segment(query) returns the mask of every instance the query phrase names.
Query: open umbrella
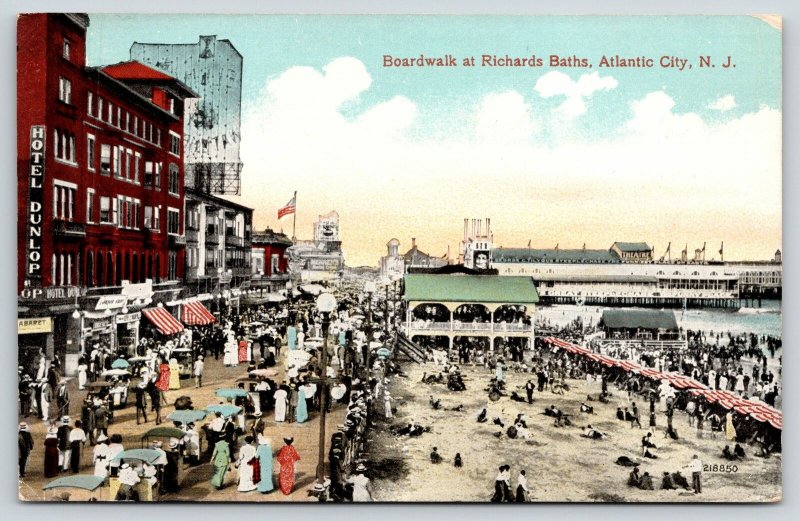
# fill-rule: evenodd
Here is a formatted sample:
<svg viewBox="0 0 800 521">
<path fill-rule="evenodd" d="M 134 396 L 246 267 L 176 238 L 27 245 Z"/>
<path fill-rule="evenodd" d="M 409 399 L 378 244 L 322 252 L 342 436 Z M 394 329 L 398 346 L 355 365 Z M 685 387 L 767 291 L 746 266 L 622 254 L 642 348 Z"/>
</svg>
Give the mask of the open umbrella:
<svg viewBox="0 0 800 521">
<path fill-rule="evenodd" d="M 102 372 L 102 376 L 130 376 L 131 374 L 130 372 L 124 369 L 111 369 Z"/>
<path fill-rule="evenodd" d="M 265 369 L 256 369 L 249 372 L 249 374 L 254 376 L 267 378 L 274 377 L 278 375 L 278 371 L 272 368 Z"/>
<path fill-rule="evenodd" d="M 149 438 L 183 438 L 185 432 L 180 429 L 173 427 L 156 427 L 149 430 L 142 435 L 142 440 Z"/>
<path fill-rule="evenodd" d="M 206 411 L 213 413 L 220 412 L 223 417 L 228 417 L 239 414 L 242 410 L 240 407 L 229 404 L 219 404 L 215 405 L 211 405 L 206 408 Z"/>
<path fill-rule="evenodd" d="M 206 411 L 202 410 L 195 410 L 185 409 L 183 410 L 175 410 L 167 416 L 167 419 L 177 423 L 187 424 L 191 422 L 197 422 L 205 418 L 207 415 Z"/>
<path fill-rule="evenodd" d="M 127 369 L 130 365 L 129 361 L 120 358 L 120 359 L 115 360 L 111 365 L 112 369 Z"/>
<path fill-rule="evenodd" d="M 111 460 L 113 462 L 117 462 L 127 460 L 141 461 L 153 465 L 160 457 L 160 453 L 153 449 L 130 449 L 128 450 L 124 450 Z"/>
<path fill-rule="evenodd" d="M 391 351 L 384 347 L 377 350 L 377 355 L 380 357 L 387 358 L 391 355 Z"/>
<path fill-rule="evenodd" d="M 61 477 L 49 482 L 43 486 L 43 490 L 48 490 L 56 488 L 76 488 L 91 491 L 93 491 L 102 485 L 105 481 L 105 477 L 100 477 L 92 475 L 73 475 L 69 476 Z"/>
<path fill-rule="evenodd" d="M 233 388 L 224 388 L 220 389 L 217 389 L 215 394 L 219 397 L 228 399 L 232 399 L 238 397 L 244 397 L 248 395 L 247 391 L 243 389 Z"/>
</svg>

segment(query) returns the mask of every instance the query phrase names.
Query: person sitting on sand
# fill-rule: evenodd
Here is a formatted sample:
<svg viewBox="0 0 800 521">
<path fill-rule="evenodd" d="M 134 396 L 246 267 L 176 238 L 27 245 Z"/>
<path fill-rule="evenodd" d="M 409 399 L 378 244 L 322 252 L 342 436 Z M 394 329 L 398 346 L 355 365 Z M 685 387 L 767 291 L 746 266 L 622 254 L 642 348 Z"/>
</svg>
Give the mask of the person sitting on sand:
<svg viewBox="0 0 800 521">
<path fill-rule="evenodd" d="M 512 401 L 519 402 L 526 402 L 526 399 L 519 395 L 516 391 L 512 391 L 510 398 Z"/>
<path fill-rule="evenodd" d="M 603 439 L 606 435 L 602 432 L 596 429 L 591 425 L 587 425 L 584 430 L 583 436 L 592 439 Z"/>
<path fill-rule="evenodd" d="M 644 437 L 643 435 L 641 442 L 642 449 L 643 455 L 647 449 L 652 448 L 654 449 L 658 447 L 652 442 L 652 433 L 648 432 Z"/>
<path fill-rule="evenodd" d="M 454 460 L 454 466 L 460 468 L 463 466 L 462 458 L 460 454 L 461 453 L 456 453 Z"/>
<path fill-rule="evenodd" d="M 741 459 L 740 460 L 745 458 L 745 452 L 742 446 L 738 443 L 736 443 L 734 449 L 734 455 L 737 459 Z"/>
<path fill-rule="evenodd" d="M 430 454 L 430 459 L 431 463 L 437 464 L 441 462 L 442 458 L 438 451 L 437 447 L 433 447 L 432 451 Z"/>
<path fill-rule="evenodd" d="M 639 469 L 636 465 L 630 473 L 627 484 L 630 487 L 639 487 L 641 480 L 641 476 L 639 473 Z"/>
<path fill-rule="evenodd" d="M 676 488 L 670 475 L 669 471 L 664 471 L 662 479 L 661 488 L 663 490 L 672 490 Z"/>
<path fill-rule="evenodd" d="M 682 475 L 680 471 L 677 471 L 671 475 L 672 481 L 676 489 L 679 487 L 689 491 L 691 488 L 686 477 Z"/>
<path fill-rule="evenodd" d="M 644 472 L 642 476 L 639 484 L 639 488 L 643 490 L 654 490 L 654 487 L 652 479 L 648 472 Z"/>
<path fill-rule="evenodd" d="M 731 450 L 729 445 L 727 445 L 723 448 L 722 453 L 722 455 L 725 459 L 730 460 L 736 459 L 731 451 Z"/>
<path fill-rule="evenodd" d="M 617 420 L 624 421 L 625 419 L 625 415 L 623 412 L 621 407 L 618 407 L 617 409 L 616 416 Z"/>
<path fill-rule="evenodd" d="M 594 414 L 593 407 L 589 406 L 582 402 L 580 405 L 580 412 L 588 414 Z"/>
<path fill-rule="evenodd" d="M 487 420 L 487 409 L 485 406 L 479 413 L 477 417 L 477 422 L 480 423 L 485 423 Z"/>
</svg>

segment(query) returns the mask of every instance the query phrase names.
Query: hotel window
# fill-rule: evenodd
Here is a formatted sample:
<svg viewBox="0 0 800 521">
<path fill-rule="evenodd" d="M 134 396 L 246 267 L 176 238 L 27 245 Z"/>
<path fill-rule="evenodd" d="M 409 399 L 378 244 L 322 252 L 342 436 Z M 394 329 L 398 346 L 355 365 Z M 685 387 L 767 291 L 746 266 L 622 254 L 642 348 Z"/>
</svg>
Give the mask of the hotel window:
<svg viewBox="0 0 800 521">
<path fill-rule="evenodd" d="M 180 136 L 174 133 L 170 132 L 170 151 L 173 155 L 180 156 L 181 150 L 181 141 Z"/>
<path fill-rule="evenodd" d="M 75 138 L 71 134 L 62 131 L 58 129 L 54 129 L 54 152 L 55 158 L 64 162 L 75 164 Z"/>
<path fill-rule="evenodd" d="M 160 207 L 154 206 L 146 206 L 144 210 L 144 227 L 157 232 L 160 232 Z"/>
<path fill-rule="evenodd" d="M 125 114 L 125 124 L 124 129 L 125 127 L 126 132 L 130 132 L 130 113 L 126 111 Z"/>
<path fill-rule="evenodd" d="M 101 196 L 100 199 L 100 217 L 99 222 L 102 223 L 107 224 L 111 223 L 111 205 L 109 197 Z"/>
<path fill-rule="evenodd" d="M 98 119 L 102 119 L 104 106 L 104 102 L 103 98 L 98 96 L 98 103 L 97 112 L 95 115 Z"/>
<path fill-rule="evenodd" d="M 90 116 L 94 116 L 94 100 L 93 93 L 88 91 L 87 96 L 87 114 Z"/>
<path fill-rule="evenodd" d="M 122 111 L 120 106 L 117 106 L 116 115 L 116 126 L 119 128 L 123 127 L 122 126 Z"/>
<path fill-rule="evenodd" d="M 71 48 L 70 43 L 68 39 L 64 39 L 63 46 L 63 54 L 62 54 L 65 59 L 70 60 L 70 54 Z"/>
<path fill-rule="evenodd" d="M 160 189 L 160 176 L 162 165 L 160 162 L 145 161 L 145 172 L 144 185 L 151 186 L 157 189 Z"/>
<path fill-rule="evenodd" d="M 95 142 L 96 144 L 95 136 L 91 134 L 87 134 L 87 168 L 91 171 L 95 171 Z"/>
<path fill-rule="evenodd" d="M 71 104 L 71 81 L 63 77 L 59 77 L 59 100 L 67 104 Z"/>
<path fill-rule="evenodd" d="M 168 252 L 168 279 L 173 280 L 177 278 L 177 252 L 173 251 Z"/>
<path fill-rule="evenodd" d="M 167 232 L 172 235 L 178 235 L 180 232 L 180 211 L 176 209 L 172 208 L 168 208 L 168 225 Z"/>
<path fill-rule="evenodd" d="M 113 160 L 112 169 L 115 176 L 121 176 L 121 147 L 115 145 L 113 148 Z"/>
<path fill-rule="evenodd" d="M 162 146 L 161 137 L 161 131 L 160 129 L 156 129 L 156 137 L 155 144 L 160 147 Z"/>
<path fill-rule="evenodd" d="M 170 163 L 169 168 L 169 191 L 171 194 L 178 195 L 179 193 L 179 170 L 178 166 L 174 163 Z"/>
<path fill-rule="evenodd" d="M 133 127 L 133 134 L 138 136 L 139 125 L 139 121 L 138 116 L 134 116 L 133 122 L 134 120 Z"/>
<path fill-rule="evenodd" d="M 139 183 L 140 170 L 141 158 L 142 157 L 140 153 L 135 151 L 134 156 L 134 175 L 133 180 L 137 183 Z"/>
<path fill-rule="evenodd" d="M 86 223 L 93 223 L 94 215 L 94 201 L 95 191 L 92 189 L 87 189 L 86 218 Z"/>
<path fill-rule="evenodd" d="M 133 157 L 133 150 L 125 148 L 125 170 L 124 174 L 127 179 L 133 179 L 132 161 Z"/>
<path fill-rule="evenodd" d="M 108 105 L 107 118 L 106 122 L 110 125 L 112 124 L 113 119 L 114 109 L 113 105 L 109 100 Z"/>
<path fill-rule="evenodd" d="M 113 223 L 118 223 L 118 201 L 116 198 L 112 198 L 111 201 L 111 218 L 110 222 Z"/>
<path fill-rule="evenodd" d="M 75 198 L 77 186 L 71 183 L 67 183 L 55 180 L 53 190 L 53 215 L 54 219 L 69 221 L 73 221 L 75 213 Z"/>
<path fill-rule="evenodd" d="M 101 173 L 108 174 L 111 172 L 111 146 L 107 144 L 101 144 L 100 167 Z"/>
</svg>

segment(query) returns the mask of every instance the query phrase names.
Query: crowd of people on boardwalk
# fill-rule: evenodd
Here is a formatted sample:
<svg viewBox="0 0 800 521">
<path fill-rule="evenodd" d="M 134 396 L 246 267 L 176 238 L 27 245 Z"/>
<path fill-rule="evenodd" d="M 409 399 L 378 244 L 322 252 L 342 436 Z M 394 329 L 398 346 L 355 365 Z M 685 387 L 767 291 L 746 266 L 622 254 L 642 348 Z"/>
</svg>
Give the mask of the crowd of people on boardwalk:
<svg viewBox="0 0 800 521">
<path fill-rule="evenodd" d="M 51 389 L 68 388 L 57 360 L 47 361 L 41 352 L 41 373 L 31 377 L 20 366 L 20 416 L 23 421 L 34 415 L 49 423 L 44 443 L 44 477 L 55 478 L 61 473 L 78 473 L 91 462 L 93 474 L 120 483 L 114 500 L 139 500 L 143 481 L 156 486 L 161 495 L 180 492 L 180 475 L 193 466 L 209 465 L 211 486 L 217 489 L 227 488 L 233 470 L 237 493 L 269 493 L 279 488 L 286 496 L 294 491 L 297 462 L 306 456 L 294 446 L 294 439 L 287 433 L 279 447 L 266 435 L 267 424 L 276 426 L 307 422 L 314 411 L 346 409 L 343 422 L 331 437 L 328 477 L 311 491 L 332 501 L 370 501 L 371 488 L 362 456 L 372 412 L 374 389 L 388 371 L 368 342 L 385 339 L 385 333 L 372 335 L 365 321 L 360 288 L 341 294 L 340 306 L 331 316 L 328 334 L 327 368 L 320 365 L 324 332 L 321 318 L 310 301 L 290 306 L 255 307 L 224 317 L 214 325 L 190 328 L 175 336 L 145 335 L 132 352 L 114 352 L 98 342 L 78 361 L 77 388 L 82 397 L 80 419 L 69 419 L 69 397 L 57 401 Z M 167 404 L 166 393 L 190 386 L 180 380 L 181 373 L 192 376 L 195 389 L 202 387 L 205 365 L 212 357 L 228 368 L 246 366 L 248 375 L 230 386 L 235 392 L 206 410 L 216 410 L 202 426 L 200 421 L 175 421 L 162 417 L 161 410 Z M 125 405 L 112 399 L 112 388 L 139 380 L 128 387 L 136 412 L 137 425 L 171 423 L 178 431 L 171 431 L 168 441 L 151 443 L 150 448 L 165 455 L 154 462 L 119 459 L 125 448 L 118 428 L 115 434 L 114 410 Z M 41 442 L 34 439 L 25 420 L 19 424 L 20 475 L 25 477 L 30 456 Z M 175 399 L 175 412 L 194 409 L 191 389 L 184 389 L 185 395 Z M 380 394 L 381 403 L 391 412 L 389 391 Z M 323 372 L 328 379 L 327 389 L 321 385 Z M 92 452 L 82 459 L 86 447 Z M 55 400 L 58 407 L 47 407 Z"/>
</svg>

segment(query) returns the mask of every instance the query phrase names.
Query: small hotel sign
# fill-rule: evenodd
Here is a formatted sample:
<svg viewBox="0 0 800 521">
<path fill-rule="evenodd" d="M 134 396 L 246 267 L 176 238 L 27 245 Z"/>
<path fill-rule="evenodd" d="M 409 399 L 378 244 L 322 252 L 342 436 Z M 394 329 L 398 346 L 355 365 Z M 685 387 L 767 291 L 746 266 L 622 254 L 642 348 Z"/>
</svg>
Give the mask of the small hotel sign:
<svg viewBox="0 0 800 521">
<path fill-rule="evenodd" d="M 42 266 L 42 231 L 43 209 L 43 182 L 45 171 L 45 154 L 46 134 L 44 126 L 32 126 L 30 134 L 30 152 L 28 194 L 26 250 L 26 263 L 25 286 L 41 286 Z"/>
</svg>

